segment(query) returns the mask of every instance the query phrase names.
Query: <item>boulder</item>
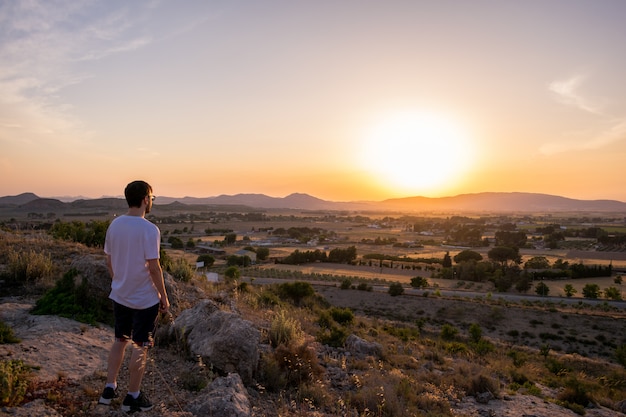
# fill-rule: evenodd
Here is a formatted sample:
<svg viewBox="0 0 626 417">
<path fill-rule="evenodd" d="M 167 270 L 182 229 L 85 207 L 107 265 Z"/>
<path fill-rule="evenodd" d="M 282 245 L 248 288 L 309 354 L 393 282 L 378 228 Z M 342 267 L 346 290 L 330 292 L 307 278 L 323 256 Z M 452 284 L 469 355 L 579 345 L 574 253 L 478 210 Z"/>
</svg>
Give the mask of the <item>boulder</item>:
<svg viewBox="0 0 626 417">
<path fill-rule="evenodd" d="M 190 404 L 187 409 L 195 416 L 245 417 L 249 417 L 251 414 L 249 401 L 246 390 L 239 375 L 232 373 L 225 377 L 217 377 L 205 390 L 205 392 L 201 392 L 197 399 Z"/>
<path fill-rule="evenodd" d="M 373 342 L 369 342 L 353 334 L 352 334 L 346 339 L 345 346 L 346 350 L 356 357 L 363 357 L 372 356 L 378 358 L 382 358 L 382 347 L 379 343 Z"/>
<path fill-rule="evenodd" d="M 74 280 L 76 285 L 80 285 L 85 277 L 87 286 L 87 295 L 96 299 L 108 302 L 108 298 L 111 290 L 111 277 L 106 263 L 106 259 L 102 256 L 87 255 L 76 259 L 71 263 L 70 267 L 76 269 L 78 273 Z M 168 273 L 164 271 L 164 280 L 169 299 L 173 311 L 179 305 L 179 301 L 181 296 L 181 292 L 172 276 Z"/>
<path fill-rule="evenodd" d="M 259 348 L 260 332 L 251 322 L 244 320 L 237 314 L 220 310 L 218 305 L 210 300 L 202 300 L 193 307 L 182 312 L 170 327 L 170 338 L 174 337 L 187 343 L 189 349 L 192 354 L 201 356 L 205 363 L 212 365 L 216 371 L 223 374 L 237 372 L 245 383 L 251 382 L 259 360 Z"/>
</svg>

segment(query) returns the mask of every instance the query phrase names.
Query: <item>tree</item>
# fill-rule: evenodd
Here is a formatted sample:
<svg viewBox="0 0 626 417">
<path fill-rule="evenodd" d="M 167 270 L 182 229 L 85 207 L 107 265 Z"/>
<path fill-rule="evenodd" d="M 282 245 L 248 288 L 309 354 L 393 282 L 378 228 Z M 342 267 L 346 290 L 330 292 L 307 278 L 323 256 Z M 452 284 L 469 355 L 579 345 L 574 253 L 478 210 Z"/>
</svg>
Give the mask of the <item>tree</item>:
<svg viewBox="0 0 626 417">
<path fill-rule="evenodd" d="M 500 263 L 504 268 L 510 260 L 516 263 L 521 263 L 521 257 L 519 253 L 519 249 L 517 248 L 505 246 L 497 246 L 489 250 L 488 254 L 488 258 L 492 261 Z"/>
<path fill-rule="evenodd" d="M 483 258 L 481 254 L 475 251 L 469 250 L 467 249 L 460 252 L 456 255 L 453 257 L 454 262 L 458 264 L 464 262 L 475 261 L 477 262 L 482 260 Z"/>
<path fill-rule="evenodd" d="M 521 276 L 519 280 L 516 282 L 515 287 L 516 290 L 521 293 L 525 293 L 532 288 L 532 283 L 528 276 L 524 275 L 522 276 Z"/>
<path fill-rule="evenodd" d="M 547 296 L 549 292 L 550 291 L 548 286 L 545 283 L 541 282 L 540 282 L 536 285 L 535 290 L 535 291 L 538 295 L 543 296 Z"/>
<path fill-rule="evenodd" d="M 525 232 L 521 231 L 504 231 L 500 230 L 495 233 L 496 244 L 500 246 L 507 246 L 520 248 L 525 246 L 527 240 L 527 236 Z"/>
<path fill-rule="evenodd" d="M 578 291 L 570 284 L 566 284 L 564 287 L 564 292 L 567 297 L 572 297 Z"/>
<path fill-rule="evenodd" d="M 236 281 L 240 278 L 241 274 L 241 273 L 238 267 L 234 266 L 230 266 L 225 270 L 224 275 L 228 283 L 231 283 Z"/>
<path fill-rule="evenodd" d="M 215 260 L 215 259 L 212 255 L 208 254 L 202 254 L 197 257 L 196 262 L 203 262 L 205 267 L 210 267 L 214 264 Z"/>
<path fill-rule="evenodd" d="M 256 249 L 257 259 L 258 261 L 262 261 L 268 259 L 270 252 L 269 248 L 264 247 L 260 247 Z"/>
<path fill-rule="evenodd" d="M 446 253 L 443 258 L 442 265 L 444 268 L 448 268 L 452 267 L 452 261 L 449 252 L 446 252 Z"/>
<path fill-rule="evenodd" d="M 550 269 L 550 263 L 546 257 L 542 256 L 539 256 L 528 259 L 525 263 L 524 266 L 525 269 Z"/>
<path fill-rule="evenodd" d="M 557 259 L 554 263 L 552 268 L 564 270 L 568 269 L 569 265 L 569 263 L 568 261 L 564 261 L 561 259 Z"/>
<path fill-rule="evenodd" d="M 620 300 L 622 299 L 620 290 L 615 287 L 609 287 L 604 290 L 604 297 L 607 299 L 616 300 Z"/>
<path fill-rule="evenodd" d="M 237 235 L 234 233 L 229 233 L 224 236 L 224 241 L 227 245 L 231 245 L 235 243 L 236 241 Z"/>
<path fill-rule="evenodd" d="M 170 236 L 168 239 L 168 243 L 170 244 L 172 249 L 183 249 L 184 247 L 184 242 L 179 238 L 174 236 Z"/>
<path fill-rule="evenodd" d="M 428 286 L 429 284 L 427 278 L 416 276 L 418 277 L 411 278 L 410 285 L 414 288 L 424 288 Z"/>
<path fill-rule="evenodd" d="M 392 296 L 396 296 L 401 295 L 404 293 L 404 289 L 401 283 L 391 283 L 389 286 L 388 293 Z"/>
<path fill-rule="evenodd" d="M 584 298 L 595 299 L 599 298 L 601 292 L 599 287 L 598 284 L 586 284 L 582 290 Z"/>
</svg>

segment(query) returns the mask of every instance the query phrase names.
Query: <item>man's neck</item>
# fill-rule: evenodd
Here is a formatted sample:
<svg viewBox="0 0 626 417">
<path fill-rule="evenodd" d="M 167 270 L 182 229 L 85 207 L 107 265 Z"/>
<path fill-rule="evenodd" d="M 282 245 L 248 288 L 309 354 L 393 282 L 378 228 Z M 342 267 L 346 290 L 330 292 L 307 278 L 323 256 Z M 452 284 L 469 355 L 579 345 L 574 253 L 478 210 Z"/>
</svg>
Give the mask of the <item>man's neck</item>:
<svg viewBox="0 0 626 417">
<path fill-rule="evenodd" d="M 131 216 L 140 217 L 144 217 L 145 213 L 145 209 L 142 207 L 130 207 L 128 210 L 127 215 Z"/>
</svg>

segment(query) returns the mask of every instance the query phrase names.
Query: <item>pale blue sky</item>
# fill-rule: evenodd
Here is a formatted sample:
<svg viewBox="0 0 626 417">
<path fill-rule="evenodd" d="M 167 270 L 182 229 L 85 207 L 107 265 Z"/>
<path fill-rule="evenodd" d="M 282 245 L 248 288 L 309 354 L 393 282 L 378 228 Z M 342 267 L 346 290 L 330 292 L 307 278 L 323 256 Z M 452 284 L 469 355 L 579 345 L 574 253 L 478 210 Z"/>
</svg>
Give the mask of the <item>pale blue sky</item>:
<svg viewBox="0 0 626 417">
<path fill-rule="evenodd" d="M 525 1 L 179 1 L 0 1 L 0 184 L 0 196 L 32 191 L 42 196 L 81 195 L 92 197 L 120 194 L 126 182 L 140 177 L 154 184 L 156 194 L 174 196 L 206 196 L 250 192 L 281 196 L 300 191 L 331 200 L 372 200 L 411 195 L 441 196 L 484 191 L 539 192 L 588 199 L 605 198 L 626 201 L 626 177 L 621 170 L 626 157 L 626 48 L 626 1 L 559 0 Z M 458 131 L 464 146 L 446 142 L 450 155 L 433 154 L 439 133 L 409 132 L 400 144 L 391 132 L 372 141 L 372 132 L 396 115 L 413 113 L 417 121 L 432 113 Z"/>
</svg>

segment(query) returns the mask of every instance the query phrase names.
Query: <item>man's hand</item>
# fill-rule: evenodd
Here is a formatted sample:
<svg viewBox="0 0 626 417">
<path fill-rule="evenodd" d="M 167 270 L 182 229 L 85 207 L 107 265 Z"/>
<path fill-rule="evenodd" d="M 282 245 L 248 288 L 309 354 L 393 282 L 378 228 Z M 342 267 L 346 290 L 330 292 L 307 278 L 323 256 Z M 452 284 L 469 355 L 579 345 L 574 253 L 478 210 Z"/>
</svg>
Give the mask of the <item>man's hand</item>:
<svg viewBox="0 0 626 417">
<path fill-rule="evenodd" d="M 167 313 L 169 310 L 170 305 L 169 301 L 167 297 L 163 297 L 160 299 L 160 303 L 159 310 L 161 313 Z"/>
</svg>

